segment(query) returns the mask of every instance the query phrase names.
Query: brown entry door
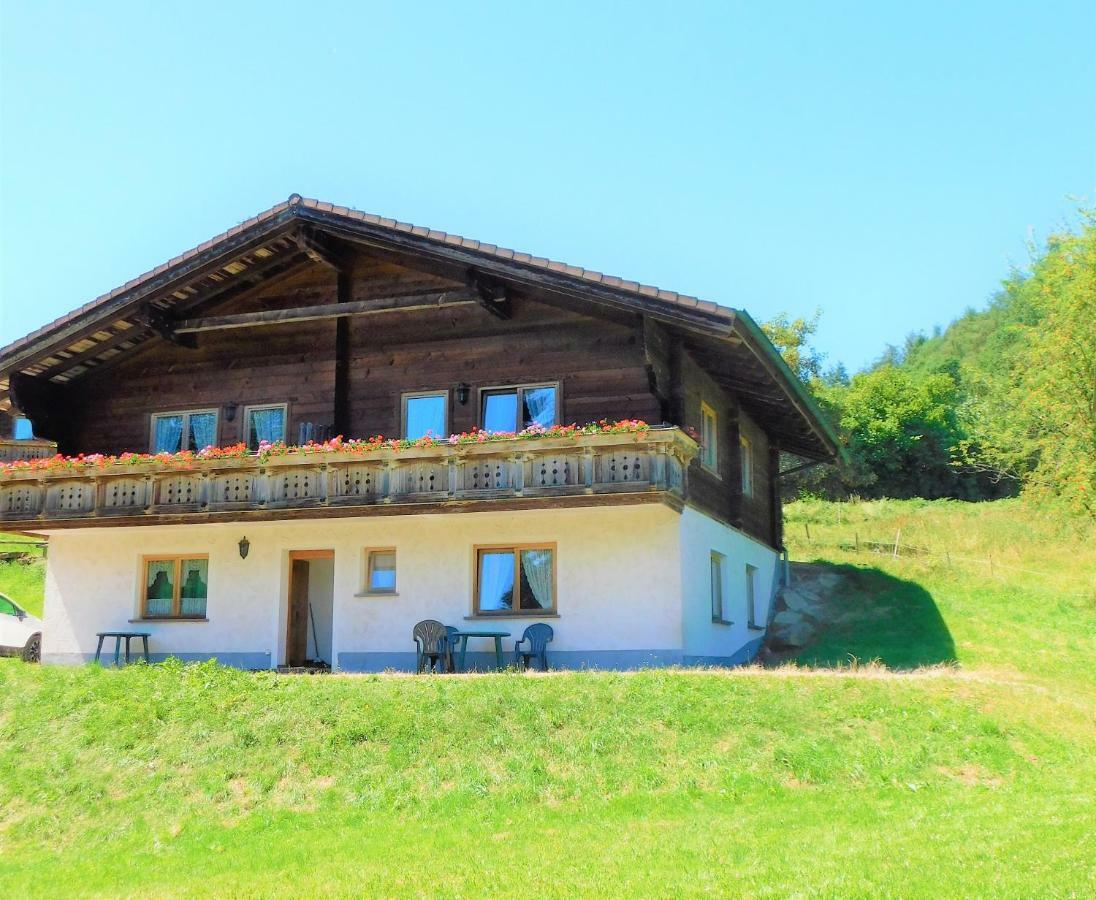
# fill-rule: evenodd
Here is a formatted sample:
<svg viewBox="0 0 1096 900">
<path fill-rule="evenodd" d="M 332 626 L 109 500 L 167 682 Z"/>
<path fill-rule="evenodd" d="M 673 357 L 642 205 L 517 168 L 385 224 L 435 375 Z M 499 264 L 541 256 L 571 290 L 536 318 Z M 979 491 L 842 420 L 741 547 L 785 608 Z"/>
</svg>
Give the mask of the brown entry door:
<svg viewBox="0 0 1096 900">
<path fill-rule="evenodd" d="M 307 659 L 309 565 L 308 559 L 291 559 L 291 566 L 289 592 L 287 635 L 286 648 L 286 661 L 289 666 L 303 666 Z"/>
</svg>

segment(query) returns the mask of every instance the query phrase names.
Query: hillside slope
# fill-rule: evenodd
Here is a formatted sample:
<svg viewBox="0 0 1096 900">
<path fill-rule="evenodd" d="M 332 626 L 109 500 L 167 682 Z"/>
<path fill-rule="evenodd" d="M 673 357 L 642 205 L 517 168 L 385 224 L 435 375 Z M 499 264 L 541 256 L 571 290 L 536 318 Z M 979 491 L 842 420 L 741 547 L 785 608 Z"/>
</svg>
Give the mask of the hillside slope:
<svg viewBox="0 0 1096 900">
<path fill-rule="evenodd" d="M 1096 599 L 1091 538 L 1051 522 L 1031 521 L 1020 504 L 794 504 L 788 514 L 796 556 L 833 569 L 857 588 L 834 597 L 836 627 L 824 632 L 790 667 L 719 672 L 572 673 L 454 677 L 292 677 L 236 672 L 209 665 L 67 670 L 0 661 L 0 881 L 13 895 L 407 895 L 596 895 L 1091 896 L 1096 890 L 1096 812 Z M 869 548 L 891 542 L 890 555 Z"/>
</svg>

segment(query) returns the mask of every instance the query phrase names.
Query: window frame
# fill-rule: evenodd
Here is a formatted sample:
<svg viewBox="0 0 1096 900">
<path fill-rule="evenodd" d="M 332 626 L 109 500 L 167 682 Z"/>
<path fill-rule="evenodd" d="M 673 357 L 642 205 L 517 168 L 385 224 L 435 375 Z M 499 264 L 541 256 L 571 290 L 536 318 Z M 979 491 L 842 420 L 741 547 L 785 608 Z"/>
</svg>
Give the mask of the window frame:
<svg viewBox="0 0 1096 900">
<path fill-rule="evenodd" d="M 393 545 L 389 547 L 370 547 L 364 548 L 364 565 L 365 575 L 363 589 L 360 596 L 394 596 L 398 594 L 399 578 L 398 572 L 399 568 L 397 550 Z M 396 559 L 393 570 L 395 578 L 392 589 L 373 589 L 372 584 L 372 577 L 374 570 L 374 564 L 373 559 L 374 555 L 389 553 Z"/>
<path fill-rule="evenodd" d="M 741 491 L 744 497 L 754 497 L 754 470 L 753 443 L 746 435 L 740 435 L 739 441 L 741 477 Z"/>
<path fill-rule="evenodd" d="M 139 606 L 138 606 L 140 621 L 208 621 L 209 583 L 209 553 L 197 553 L 163 554 L 147 554 L 141 556 L 138 584 Z M 182 588 L 181 569 L 183 560 L 205 560 L 207 564 L 206 603 L 206 612 L 202 616 L 181 614 L 181 594 Z M 174 562 L 172 609 L 171 615 L 149 615 L 147 607 L 148 601 L 147 593 L 148 587 L 148 563 L 153 562 Z"/>
<path fill-rule="evenodd" d="M 407 434 L 408 416 L 408 401 L 421 398 L 438 397 L 444 397 L 444 417 L 442 433 L 435 436 L 439 440 L 447 439 L 451 432 L 450 419 L 450 389 L 444 389 L 406 392 L 401 394 L 401 411 L 400 434 L 403 439 L 409 439 Z"/>
<path fill-rule="evenodd" d="M 273 403 L 261 403 L 245 405 L 242 412 L 241 437 L 241 442 L 245 444 L 248 450 L 253 452 L 257 450 L 257 446 L 253 448 L 249 443 L 249 415 L 254 411 L 270 409 L 281 409 L 283 413 L 283 441 L 288 444 L 289 428 L 288 402 Z"/>
<path fill-rule="evenodd" d="M 148 445 L 150 453 L 156 454 L 155 445 L 156 419 L 165 417 L 180 416 L 183 420 L 182 438 L 187 438 L 189 434 L 190 415 L 212 414 L 214 418 L 214 430 L 215 440 L 213 446 L 217 446 L 219 442 L 220 426 L 220 409 L 216 407 L 196 408 L 179 410 L 159 411 L 150 414 L 149 423 L 149 440 Z M 180 451 L 187 449 L 183 441 L 181 441 Z M 196 448 L 200 450 L 205 448 Z"/>
<path fill-rule="evenodd" d="M 562 410 L 563 398 L 561 381 L 540 382 L 513 384 L 508 384 L 480 387 L 477 392 L 477 427 L 483 430 L 485 417 L 485 401 L 488 394 L 514 392 L 516 396 L 517 411 L 519 415 L 523 407 L 523 399 L 522 395 L 525 390 L 547 388 L 553 388 L 556 393 L 556 401 L 555 420 L 550 427 L 561 424 L 562 418 Z M 515 432 L 520 432 L 524 428 L 518 427 Z"/>
<path fill-rule="evenodd" d="M 748 628 L 756 630 L 763 630 L 765 626 L 759 625 L 756 616 L 757 610 L 756 581 L 758 567 L 746 563 L 745 568 L 745 597 Z"/>
<path fill-rule="evenodd" d="M 711 613 L 712 623 L 723 625 L 732 625 L 732 621 L 726 617 L 727 607 L 726 601 L 727 597 L 726 583 L 727 579 L 726 564 L 727 559 L 726 555 L 715 550 L 711 550 L 709 556 L 709 570 Z M 718 584 L 718 602 L 717 604 L 716 588 Z M 718 565 L 718 580 L 715 570 Z"/>
<path fill-rule="evenodd" d="M 558 617 L 558 551 L 556 542 L 524 542 L 522 543 L 484 544 L 474 545 L 472 549 L 472 618 L 529 618 Z M 521 550 L 550 550 L 552 555 L 552 607 L 548 609 L 540 608 L 536 609 L 480 610 L 480 557 L 483 552 L 511 551 L 514 558 L 514 582 L 520 604 Z"/>
<path fill-rule="evenodd" d="M 700 405 L 700 425 L 701 447 L 699 459 L 702 468 L 715 476 L 719 477 L 719 440 L 718 436 L 719 420 L 718 414 L 712 406 L 701 400 Z M 710 444 L 705 439 L 705 422 L 709 417 L 711 421 Z"/>
</svg>

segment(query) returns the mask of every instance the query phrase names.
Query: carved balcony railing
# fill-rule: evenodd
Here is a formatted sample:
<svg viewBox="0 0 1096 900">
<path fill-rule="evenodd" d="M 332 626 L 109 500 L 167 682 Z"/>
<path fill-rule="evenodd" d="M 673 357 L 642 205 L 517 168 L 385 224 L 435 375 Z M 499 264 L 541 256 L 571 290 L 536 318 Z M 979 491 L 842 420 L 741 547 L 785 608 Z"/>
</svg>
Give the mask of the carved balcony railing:
<svg viewBox="0 0 1096 900">
<path fill-rule="evenodd" d="M 18 460 L 29 460 L 50 457 L 57 454 L 57 445 L 52 441 L 41 439 L 20 439 L 0 438 L 0 462 L 10 462 Z"/>
<path fill-rule="evenodd" d="M 0 523 L 21 523 L 23 527 L 76 527 L 92 524 L 127 524 L 280 517 L 282 511 L 315 509 L 317 515 L 352 515 L 371 511 L 416 513 L 428 505 L 443 510 L 473 503 L 521 499 L 552 505 L 554 499 L 597 495 L 630 501 L 644 495 L 684 498 L 686 468 L 698 449 L 695 442 L 675 427 L 637 432 L 498 441 L 401 449 L 380 448 L 366 452 L 291 453 L 262 460 L 256 456 L 202 460 L 177 465 L 153 462 L 82 469 L 25 469 L 0 473 Z"/>
</svg>

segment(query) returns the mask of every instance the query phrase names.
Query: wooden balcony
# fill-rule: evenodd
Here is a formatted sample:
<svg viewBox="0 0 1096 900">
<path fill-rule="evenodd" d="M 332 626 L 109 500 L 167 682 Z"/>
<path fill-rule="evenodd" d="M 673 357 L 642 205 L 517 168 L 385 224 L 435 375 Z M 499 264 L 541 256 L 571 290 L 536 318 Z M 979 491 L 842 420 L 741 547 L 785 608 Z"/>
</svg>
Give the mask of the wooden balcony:
<svg viewBox="0 0 1096 900">
<path fill-rule="evenodd" d="M 644 432 L 514 440 L 393 450 L 388 447 L 367 452 L 291 453 L 261 461 L 258 457 L 200 460 L 171 465 L 151 462 L 94 469 L 17 470 L 0 474 L 0 523 L 15 531 L 79 527 L 419 513 L 662 501 L 679 507 L 685 496 L 685 473 L 698 445 L 677 428 L 665 427 Z"/>
<path fill-rule="evenodd" d="M 7 438 L 0 438 L 0 463 L 21 460 L 29 460 L 50 457 L 57 454 L 57 446 L 54 442 L 41 439 L 33 439 L 19 440 Z"/>
</svg>

